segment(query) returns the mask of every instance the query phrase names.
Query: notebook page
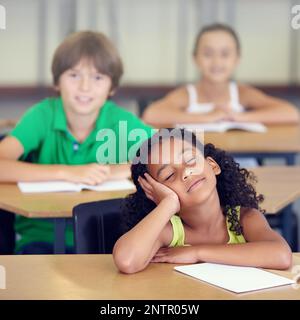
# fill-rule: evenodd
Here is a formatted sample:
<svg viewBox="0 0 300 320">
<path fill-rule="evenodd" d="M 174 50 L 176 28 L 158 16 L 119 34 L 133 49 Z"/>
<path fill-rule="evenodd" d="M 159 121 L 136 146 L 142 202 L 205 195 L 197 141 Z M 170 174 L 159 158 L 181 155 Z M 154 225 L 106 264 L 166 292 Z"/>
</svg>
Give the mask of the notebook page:
<svg viewBox="0 0 300 320">
<path fill-rule="evenodd" d="M 226 265 L 209 263 L 200 263 L 202 264 L 197 264 L 173 267 L 175 270 L 208 283 L 236 293 L 240 293 L 264 289 L 274 287 L 292 284 L 296 282 L 289 279 L 257 268 Z"/>
<path fill-rule="evenodd" d="M 20 190 L 24 193 L 32 193 L 53 192 L 68 192 L 72 191 L 75 192 L 79 192 L 81 189 L 79 184 L 71 183 L 72 182 L 58 181 L 45 181 L 41 182 L 18 182 L 18 186 Z"/>
<path fill-rule="evenodd" d="M 224 132 L 231 129 L 237 129 L 254 132 L 263 133 L 267 131 L 267 127 L 260 123 L 254 122 L 249 123 L 243 122 L 242 122 L 221 121 L 221 122 L 210 123 L 196 124 L 180 124 L 175 127 L 180 128 L 184 128 L 188 130 L 200 130 L 206 132 Z"/>
<path fill-rule="evenodd" d="M 206 132 L 222 132 L 226 131 L 226 124 L 225 122 L 225 127 L 223 122 L 217 122 L 215 123 L 192 124 L 182 124 L 176 125 L 176 128 L 183 128 L 189 130 L 198 130 Z"/>
<path fill-rule="evenodd" d="M 267 131 L 267 127 L 261 123 L 253 122 L 224 122 L 225 127 L 226 125 L 227 130 L 232 129 L 237 129 L 254 132 L 263 133 Z"/>
<path fill-rule="evenodd" d="M 86 185 L 82 184 L 80 185 L 82 189 L 86 189 L 96 191 L 109 191 L 128 190 L 135 189 L 135 187 L 133 183 L 130 180 L 126 179 L 119 179 L 117 180 L 113 180 L 107 181 L 101 184 L 94 186 Z"/>
</svg>

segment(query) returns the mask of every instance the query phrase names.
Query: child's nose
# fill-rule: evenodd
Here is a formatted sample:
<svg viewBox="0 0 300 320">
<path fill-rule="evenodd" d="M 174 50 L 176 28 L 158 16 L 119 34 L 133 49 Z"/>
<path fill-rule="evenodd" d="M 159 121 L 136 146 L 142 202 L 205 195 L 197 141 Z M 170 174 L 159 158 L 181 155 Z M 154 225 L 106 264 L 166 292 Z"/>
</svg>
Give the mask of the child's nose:
<svg viewBox="0 0 300 320">
<path fill-rule="evenodd" d="M 83 91 L 89 91 L 90 87 L 90 82 L 88 77 L 82 77 L 80 84 L 80 89 Z"/>
<path fill-rule="evenodd" d="M 192 169 L 190 168 L 185 168 L 183 172 L 183 180 L 186 180 L 191 174 L 192 176 Z"/>
</svg>

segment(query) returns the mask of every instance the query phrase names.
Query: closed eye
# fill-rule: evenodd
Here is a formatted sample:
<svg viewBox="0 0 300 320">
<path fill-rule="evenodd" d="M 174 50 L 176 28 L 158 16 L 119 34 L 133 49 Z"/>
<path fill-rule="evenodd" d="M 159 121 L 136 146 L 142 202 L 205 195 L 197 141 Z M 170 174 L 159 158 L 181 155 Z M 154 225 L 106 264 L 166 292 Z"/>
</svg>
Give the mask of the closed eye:
<svg viewBox="0 0 300 320">
<path fill-rule="evenodd" d="M 174 173 L 170 174 L 164 181 L 166 181 L 170 179 L 174 174 Z"/>
<path fill-rule="evenodd" d="M 186 164 L 191 163 L 195 162 L 195 160 L 197 158 L 194 157 L 185 162 L 188 163 Z"/>
</svg>

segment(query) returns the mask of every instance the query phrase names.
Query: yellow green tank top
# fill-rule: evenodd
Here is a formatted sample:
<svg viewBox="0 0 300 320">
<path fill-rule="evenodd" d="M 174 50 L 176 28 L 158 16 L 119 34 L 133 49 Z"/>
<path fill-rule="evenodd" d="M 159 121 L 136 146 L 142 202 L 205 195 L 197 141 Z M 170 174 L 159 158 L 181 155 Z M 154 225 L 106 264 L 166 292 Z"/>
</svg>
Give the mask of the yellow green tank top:
<svg viewBox="0 0 300 320">
<path fill-rule="evenodd" d="M 169 246 L 170 247 L 184 246 L 186 244 L 184 243 L 185 235 L 184 229 L 181 218 L 177 215 L 173 215 L 170 220 L 173 230 L 173 237 L 171 242 Z M 226 218 L 226 222 L 227 230 L 229 235 L 229 239 L 228 244 L 239 244 L 246 243 L 246 242 L 243 235 L 238 235 L 233 231 L 230 230 L 231 224 L 228 220 L 227 216 Z M 240 206 L 236 207 L 238 218 L 240 218 Z"/>
</svg>

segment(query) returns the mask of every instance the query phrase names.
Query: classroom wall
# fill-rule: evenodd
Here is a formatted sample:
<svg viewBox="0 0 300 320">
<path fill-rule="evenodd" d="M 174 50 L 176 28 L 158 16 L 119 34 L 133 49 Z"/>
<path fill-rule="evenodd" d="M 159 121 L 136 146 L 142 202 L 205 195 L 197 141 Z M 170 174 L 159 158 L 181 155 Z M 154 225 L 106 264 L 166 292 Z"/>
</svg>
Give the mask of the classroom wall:
<svg viewBox="0 0 300 320">
<path fill-rule="evenodd" d="M 0 86 L 16 86 L 47 85 L 51 84 L 50 64 L 54 49 L 68 33 L 76 30 L 89 29 L 102 31 L 111 37 L 118 47 L 124 60 L 125 68 L 124 84 L 175 84 L 196 79 L 197 75 L 192 62 L 191 53 L 195 36 L 200 27 L 207 23 L 218 21 L 230 23 L 239 31 L 242 43 L 242 60 L 235 77 L 241 81 L 258 84 L 275 84 L 286 85 L 300 82 L 300 69 L 298 61 L 300 29 L 293 31 L 290 25 L 291 17 L 291 8 L 295 1 L 283 0 L 163 0 L 0 0 L 0 4 L 6 7 L 7 25 L 5 30 L 0 30 Z"/>
</svg>

